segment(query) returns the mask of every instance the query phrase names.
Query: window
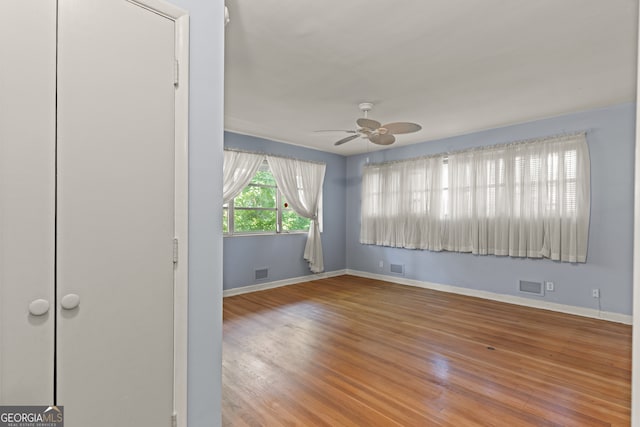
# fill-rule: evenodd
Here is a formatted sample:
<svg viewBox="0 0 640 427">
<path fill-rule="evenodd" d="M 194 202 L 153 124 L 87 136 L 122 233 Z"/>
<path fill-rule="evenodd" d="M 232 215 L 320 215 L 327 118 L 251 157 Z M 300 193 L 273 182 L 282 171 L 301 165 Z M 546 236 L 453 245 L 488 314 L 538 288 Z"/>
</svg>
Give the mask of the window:
<svg viewBox="0 0 640 427">
<path fill-rule="evenodd" d="M 291 209 L 279 190 L 267 162 L 264 161 L 248 185 L 243 189 L 241 193 L 227 204 L 223 205 L 223 232 L 228 235 L 237 234 L 283 233 L 308 231 L 310 220 L 300 216 Z"/>
<path fill-rule="evenodd" d="M 487 147 L 442 155 L 364 166 L 362 182 L 361 243 L 415 249 L 442 250 L 538 258 L 542 257 L 571 262 L 586 262 L 590 204 L 589 152 L 584 133 L 497 146 Z"/>
</svg>

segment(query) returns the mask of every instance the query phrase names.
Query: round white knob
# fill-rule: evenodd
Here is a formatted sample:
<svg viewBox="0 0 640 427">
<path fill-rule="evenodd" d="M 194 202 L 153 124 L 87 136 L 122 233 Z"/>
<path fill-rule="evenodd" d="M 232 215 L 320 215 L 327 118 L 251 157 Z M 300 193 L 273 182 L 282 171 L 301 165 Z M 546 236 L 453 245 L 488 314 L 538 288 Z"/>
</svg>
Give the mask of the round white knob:
<svg viewBox="0 0 640 427">
<path fill-rule="evenodd" d="M 47 313 L 49 309 L 49 301 L 42 299 L 36 299 L 29 304 L 29 310 L 30 314 L 35 316 L 39 316 L 43 315 Z"/>
<path fill-rule="evenodd" d="M 70 310 L 75 308 L 79 306 L 80 300 L 80 296 L 76 294 L 68 294 L 63 297 L 61 301 L 61 305 L 63 309 Z"/>
</svg>

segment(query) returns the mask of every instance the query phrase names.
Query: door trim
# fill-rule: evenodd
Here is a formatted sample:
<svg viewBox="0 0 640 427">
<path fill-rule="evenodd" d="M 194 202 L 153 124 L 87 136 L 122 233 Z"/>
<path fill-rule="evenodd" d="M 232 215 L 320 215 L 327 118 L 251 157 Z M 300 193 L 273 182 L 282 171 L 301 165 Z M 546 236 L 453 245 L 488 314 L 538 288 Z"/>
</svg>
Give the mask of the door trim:
<svg viewBox="0 0 640 427">
<path fill-rule="evenodd" d="M 640 427 L 640 109 L 636 109 L 635 150 L 634 193 L 634 217 L 633 260 L 633 300 L 632 313 L 633 317 L 632 340 L 632 353 L 631 406 L 631 425 L 634 427 Z M 640 84 L 640 68 L 638 68 L 637 80 Z M 637 95 L 640 95 L 640 86 L 637 86 Z M 640 42 L 640 29 L 637 37 Z M 638 56 L 637 63 L 640 64 L 640 56 Z"/>
<path fill-rule="evenodd" d="M 175 55 L 179 65 L 178 72 L 179 80 L 175 88 L 175 226 L 175 237 L 179 243 L 179 259 L 174 265 L 174 385 L 173 393 L 174 415 L 177 419 L 176 427 L 187 427 L 187 366 L 188 344 L 188 139 L 189 105 L 189 17 L 188 12 L 162 0 L 124 0 L 175 22 Z"/>
</svg>

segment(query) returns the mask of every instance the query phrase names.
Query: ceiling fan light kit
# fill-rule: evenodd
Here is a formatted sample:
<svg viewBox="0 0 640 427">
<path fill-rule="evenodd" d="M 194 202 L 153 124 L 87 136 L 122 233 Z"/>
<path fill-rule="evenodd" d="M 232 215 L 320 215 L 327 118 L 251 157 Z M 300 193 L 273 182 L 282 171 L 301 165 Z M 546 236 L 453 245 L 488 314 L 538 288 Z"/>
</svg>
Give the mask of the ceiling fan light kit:
<svg viewBox="0 0 640 427">
<path fill-rule="evenodd" d="M 354 134 L 337 141 L 334 145 L 338 146 L 360 137 L 367 139 L 371 142 L 378 145 L 391 145 L 396 141 L 395 134 L 403 134 L 417 132 L 423 128 L 419 125 L 414 123 L 404 122 L 396 122 L 383 125 L 379 122 L 368 118 L 368 112 L 372 110 L 374 104 L 367 102 L 359 103 L 359 108 L 363 113 L 364 117 L 357 119 L 356 123 L 358 127 L 356 130 L 345 130 L 345 132 Z"/>
</svg>

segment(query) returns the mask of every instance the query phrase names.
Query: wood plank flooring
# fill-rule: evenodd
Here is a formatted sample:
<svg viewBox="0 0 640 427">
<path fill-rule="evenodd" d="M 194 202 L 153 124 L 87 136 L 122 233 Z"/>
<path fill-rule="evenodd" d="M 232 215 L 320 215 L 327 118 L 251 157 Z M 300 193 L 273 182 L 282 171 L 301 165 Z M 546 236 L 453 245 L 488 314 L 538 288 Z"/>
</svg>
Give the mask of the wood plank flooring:
<svg viewBox="0 0 640 427">
<path fill-rule="evenodd" d="M 355 277 L 342 276 L 226 298 L 224 302 L 223 359 L 223 426 L 630 426 L 631 326 Z"/>
</svg>

